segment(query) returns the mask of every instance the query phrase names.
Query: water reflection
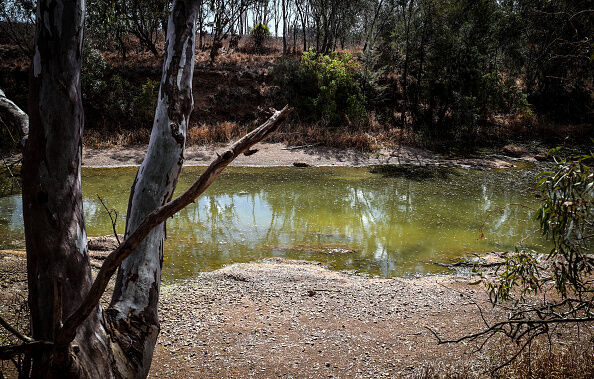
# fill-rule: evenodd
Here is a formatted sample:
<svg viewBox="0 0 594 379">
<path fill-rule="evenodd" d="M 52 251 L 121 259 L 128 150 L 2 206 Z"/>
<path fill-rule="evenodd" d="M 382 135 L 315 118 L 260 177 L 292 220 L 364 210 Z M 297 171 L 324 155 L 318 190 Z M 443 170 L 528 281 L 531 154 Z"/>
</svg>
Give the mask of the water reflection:
<svg viewBox="0 0 594 379">
<path fill-rule="evenodd" d="M 513 204 L 518 203 L 536 205 L 529 195 L 533 173 L 526 171 L 486 172 L 449 171 L 445 174 L 422 179 L 374 173 L 367 169 L 337 168 L 315 168 L 304 170 L 289 168 L 231 168 L 202 197 L 168 221 L 164 275 L 166 279 L 185 277 L 202 270 L 214 269 L 231 262 L 243 262 L 265 257 L 275 256 L 322 261 L 335 268 L 386 276 L 430 272 L 436 269 L 429 261 L 441 261 L 470 252 L 510 249 L 523 238 L 529 247 L 540 248 L 543 242 L 537 233 L 532 210 Z M 100 194 L 110 208 L 115 208 L 121 216 L 125 214 L 128 192 L 136 170 L 130 168 L 120 169 L 86 169 L 83 176 L 84 208 L 89 235 L 111 234 L 111 224 L 95 194 Z M 22 245 L 22 212 L 19 196 L 0 199 L 0 243 L 4 248 Z M 190 168 L 185 171 L 179 187 L 185 189 L 202 169 Z M 118 231 L 123 232 L 125 220 L 120 216 Z M 479 239 L 482 231 L 487 238 Z"/>
</svg>

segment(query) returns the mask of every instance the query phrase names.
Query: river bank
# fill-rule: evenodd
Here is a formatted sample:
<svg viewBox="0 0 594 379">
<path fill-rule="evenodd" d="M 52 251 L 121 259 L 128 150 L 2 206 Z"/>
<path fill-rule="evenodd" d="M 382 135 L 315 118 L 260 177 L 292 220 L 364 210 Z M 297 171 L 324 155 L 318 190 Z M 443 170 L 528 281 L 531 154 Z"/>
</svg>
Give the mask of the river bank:
<svg viewBox="0 0 594 379">
<path fill-rule="evenodd" d="M 231 166 L 271 167 L 276 166 L 340 166 L 359 167 L 392 164 L 405 164 L 485 169 L 496 168 L 508 168 L 515 165 L 509 162 L 512 158 L 501 155 L 494 155 L 458 158 L 450 158 L 425 149 L 404 146 L 392 149 L 381 149 L 375 152 L 364 152 L 352 149 L 341 149 L 316 145 L 302 146 L 290 146 L 280 143 L 260 143 L 253 148 L 259 151 L 251 156 L 238 156 Z M 147 145 L 131 146 L 100 149 L 83 148 L 83 167 L 123 167 L 140 165 L 146 153 Z M 185 161 L 185 166 L 208 166 L 217 154 L 225 151 L 226 145 L 194 145 L 186 148 L 184 155 Z M 8 163 L 20 160 L 20 155 L 13 155 L 7 158 Z M 534 161 L 533 157 L 525 157 L 521 161 Z"/>
</svg>

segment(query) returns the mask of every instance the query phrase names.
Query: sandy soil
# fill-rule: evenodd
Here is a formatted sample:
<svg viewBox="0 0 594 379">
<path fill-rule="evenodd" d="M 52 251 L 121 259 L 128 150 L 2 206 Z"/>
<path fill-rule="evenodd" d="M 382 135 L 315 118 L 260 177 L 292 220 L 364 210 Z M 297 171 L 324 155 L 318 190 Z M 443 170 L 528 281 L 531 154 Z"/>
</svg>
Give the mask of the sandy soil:
<svg viewBox="0 0 594 379">
<path fill-rule="evenodd" d="M 412 147 L 401 147 L 397 149 L 385 149 L 372 153 L 317 146 L 301 147 L 289 147 L 280 143 L 261 143 L 253 147 L 259 151 L 251 156 L 240 156 L 230 165 L 235 166 L 252 166 L 256 167 L 277 166 L 292 166 L 296 164 L 304 164 L 310 166 L 350 166 L 355 167 L 388 164 L 401 164 L 434 165 L 484 169 L 512 167 L 509 158 L 500 156 L 473 158 L 448 159 L 430 151 Z M 83 166 L 88 167 L 112 167 L 135 166 L 141 163 L 145 155 L 147 145 L 102 149 L 94 149 L 84 148 L 83 153 Z M 207 166 L 218 153 L 225 151 L 225 146 L 207 146 L 191 146 L 186 149 L 185 156 L 185 166 Z M 8 161 L 16 161 L 21 157 L 17 155 L 9 157 Z"/>
<path fill-rule="evenodd" d="M 386 279 L 368 278 L 333 272 L 315 263 L 274 259 L 258 263 L 236 264 L 211 273 L 203 273 L 193 280 L 164 288 L 161 305 L 162 327 L 151 373 L 152 377 L 309 377 L 358 377 L 373 378 L 420 374 L 426 365 L 457 366 L 459 361 L 464 360 L 463 370 L 480 373 L 487 365 L 488 356 L 471 353 L 470 345 L 438 346 L 428 327 L 451 337 L 481 327 L 475 302 L 484 305 L 486 300 L 477 287 L 467 286 L 468 278 L 452 276 L 432 276 L 414 279 Z M 184 298 L 185 307 L 179 308 L 179 299 Z"/>
</svg>

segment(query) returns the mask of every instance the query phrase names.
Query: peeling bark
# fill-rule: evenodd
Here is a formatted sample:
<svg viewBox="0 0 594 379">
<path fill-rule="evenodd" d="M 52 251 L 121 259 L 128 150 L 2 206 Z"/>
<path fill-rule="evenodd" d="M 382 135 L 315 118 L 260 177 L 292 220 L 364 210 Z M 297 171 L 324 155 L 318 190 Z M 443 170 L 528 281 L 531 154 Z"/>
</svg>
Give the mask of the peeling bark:
<svg viewBox="0 0 594 379">
<path fill-rule="evenodd" d="M 81 171 L 82 135 L 84 115 L 81 100 L 80 75 L 84 14 L 84 0 L 39 0 L 37 7 L 37 23 L 35 39 L 35 55 L 32 70 L 29 105 L 30 129 L 23 156 L 23 208 L 27 254 L 27 264 L 32 336 L 37 341 L 53 341 L 62 323 L 62 316 L 67 317 L 80 305 L 92 283 L 83 215 L 80 175 Z M 78 329 L 73 342 L 78 347 L 75 360 L 70 359 L 73 353 L 70 346 L 55 347 L 53 351 L 37 351 L 31 354 L 33 361 L 31 376 L 36 377 L 74 377 L 80 375 L 82 366 L 87 376 L 100 375 L 109 364 L 110 356 L 106 347 L 99 341 L 107 339 L 107 334 L 101 323 L 102 315 L 98 308 Z M 93 365 L 83 365 L 93 360 Z"/>
<path fill-rule="evenodd" d="M 194 54 L 198 1 L 176 1 L 172 10 L 167 29 L 166 50 L 158 101 L 147 155 L 138 171 L 130 196 L 127 219 L 126 236 L 130 235 L 150 212 L 170 201 L 182 169 L 186 134 L 189 118 L 193 107 L 192 86 L 194 67 Z M 131 360 L 138 371 L 138 376 L 146 376 L 150 367 L 154 347 L 159 331 L 157 308 L 163 256 L 163 242 L 165 235 L 165 225 L 161 224 L 152 230 L 132 255 L 123 261 L 119 270 L 113 297 L 110 307 L 107 311 L 112 327 L 119 331 L 117 339 L 124 352 Z"/>
</svg>

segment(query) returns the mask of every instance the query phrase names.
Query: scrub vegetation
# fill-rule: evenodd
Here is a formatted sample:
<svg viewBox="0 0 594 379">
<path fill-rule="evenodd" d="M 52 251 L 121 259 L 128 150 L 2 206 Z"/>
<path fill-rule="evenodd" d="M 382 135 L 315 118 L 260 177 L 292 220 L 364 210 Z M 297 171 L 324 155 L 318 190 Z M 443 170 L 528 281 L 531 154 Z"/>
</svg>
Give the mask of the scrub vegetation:
<svg viewBox="0 0 594 379">
<path fill-rule="evenodd" d="M 192 114 L 190 127 L 199 136 L 188 143 L 229 142 L 235 133 L 205 133 L 201 128 L 216 128 L 224 122 L 236 123 L 238 130 L 251 129 L 265 119 L 268 107 L 282 107 L 287 100 L 295 109 L 283 134 L 275 136 L 276 141 L 299 145 L 317 143 L 339 147 L 369 150 L 404 144 L 470 152 L 483 146 L 496 147 L 510 143 L 537 140 L 549 145 L 586 142 L 593 132 L 592 61 L 592 10 L 587 1 L 491 0 L 421 0 L 401 1 L 389 0 L 325 1 L 291 0 L 283 1 L 198 1 L 194 98 L 199 106 Z M 81 81 L 88 147 L 147 143 L 158 89 L 160 57 L 163 53 L 169 0 L 133 1 L 118 0 L 113 2 L 88 1 Z M 0 18 L 1 69 L 0 85 L 11 99 L 25 110 L 28 96 L 28 61 L 32 54 L 34 3 L 27 0 L 3 0 Z M 2 149 L 10 149 L 15 132 L 2 127 Z"/>
</svg>

